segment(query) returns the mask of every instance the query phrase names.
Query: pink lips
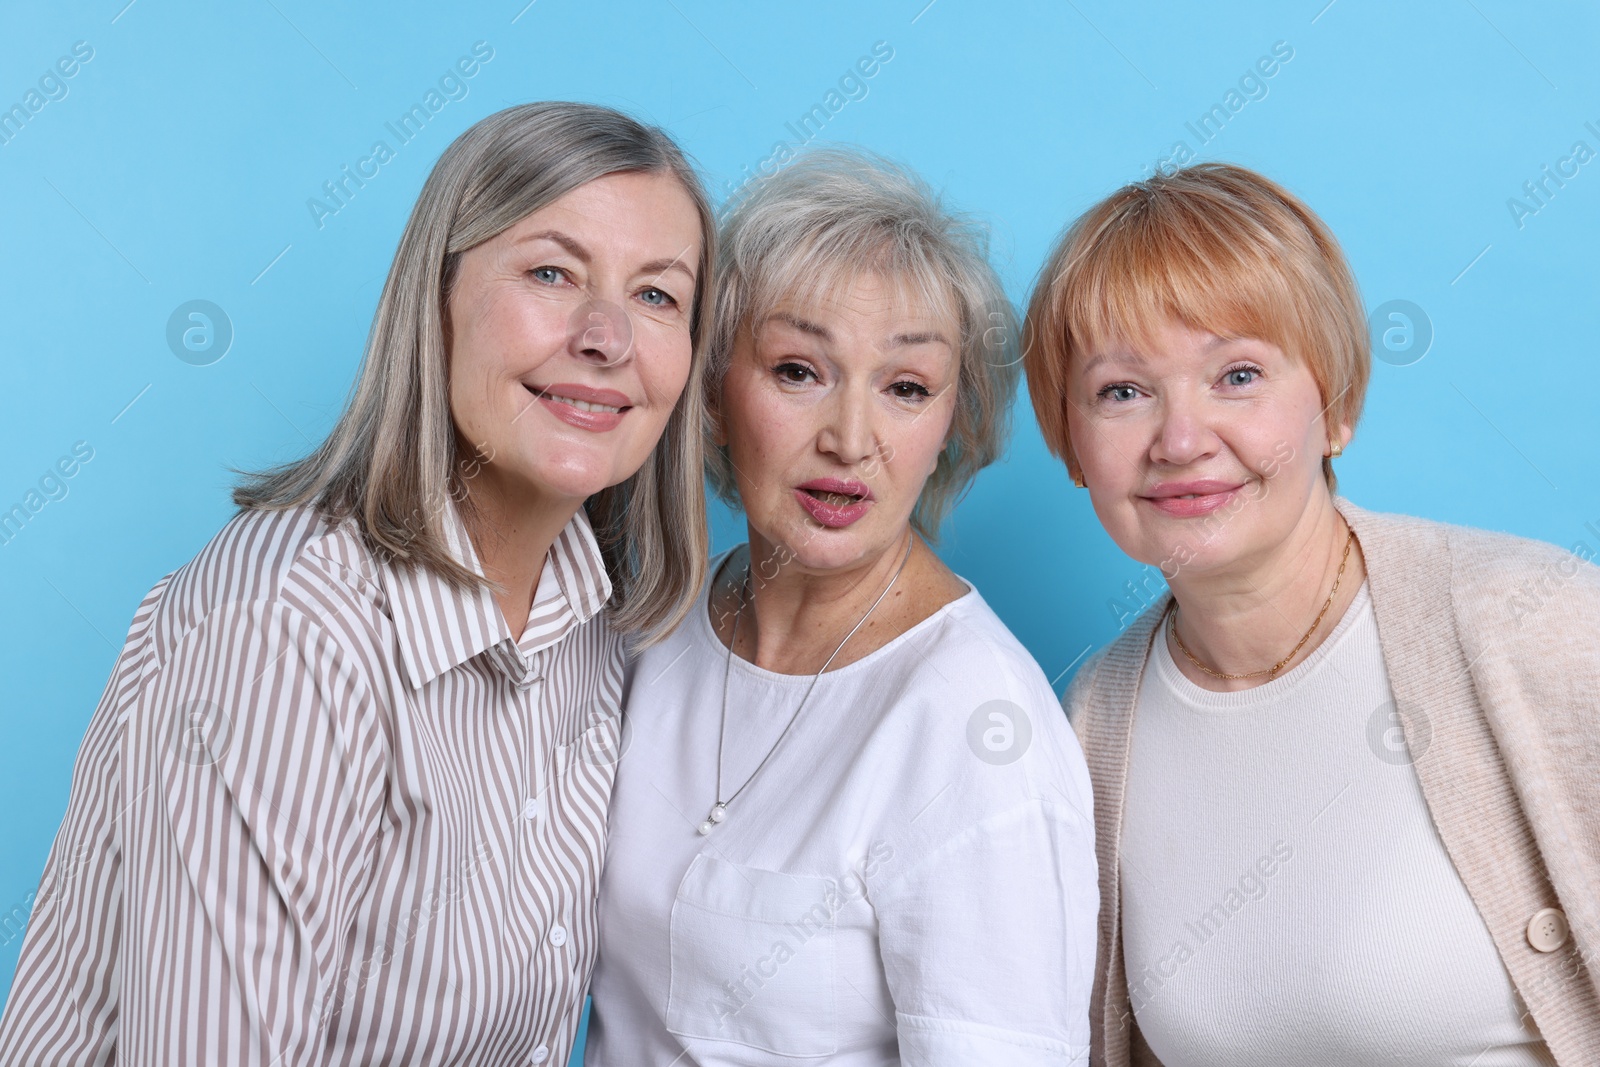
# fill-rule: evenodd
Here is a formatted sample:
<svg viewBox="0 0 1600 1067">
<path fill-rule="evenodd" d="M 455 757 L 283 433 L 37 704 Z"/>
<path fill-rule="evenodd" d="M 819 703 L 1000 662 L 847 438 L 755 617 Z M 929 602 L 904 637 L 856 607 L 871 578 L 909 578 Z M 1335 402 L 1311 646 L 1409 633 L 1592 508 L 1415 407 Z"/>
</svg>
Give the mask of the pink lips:
<svg viewBox="0 0 1600 1067">
<path fill-rule="evenodd" d="M 822 477 L 803 483 L 794 490 L 795 499 L 819 524 L 831 528 L 844 528 L 856 522 L 869 511 L 874 498 L 869 488 L 863 483 Z M 824 493 L 856 497 L 852 502 L 840 504 L 822 499 L 812 493 Z"/>
<path fill-rule="evenodd" d="M 1161 483 L 1143 495 L 1142 499 L 1169 516 L 1177 518 L 1192 518 L 1210 514 L 1227 504 L 1242 486 L 1242 483 L 1213 480 L 1199 480 L 1188 482 Z"/>
<path fill-rule="evenodd" d="M 616 390 L 597 388 L 574 383 L 559 383 L 543 386 L 523 383 L 537 398 L 539 403 L 560 420 L 574 427 L 594 432 L 608 431 L 618 426 L 631 406 L 630 397 Z M 619 409 L 614 411 L 581 408 L 570 401 Z"/>
</svg>

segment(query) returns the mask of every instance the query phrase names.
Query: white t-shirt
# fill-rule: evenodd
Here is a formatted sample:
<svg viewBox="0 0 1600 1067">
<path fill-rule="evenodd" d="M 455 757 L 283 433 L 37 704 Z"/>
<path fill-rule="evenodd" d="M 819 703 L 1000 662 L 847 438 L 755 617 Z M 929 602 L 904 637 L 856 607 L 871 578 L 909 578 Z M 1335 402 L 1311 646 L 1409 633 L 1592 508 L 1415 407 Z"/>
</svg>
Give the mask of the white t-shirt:
<svg viewBox="0 0 1600 1067">
<path fill-rule="evenodd" d="M 1140 1030 L 1165 1067 L 1358 1067 L 1527 1067 L 1554 1063 L 1515 992 L 1500 957 L 1431 820 L 1397 717 L 1368 590 L 1364 585 L 1332 634 L 1307 660 L 1281 677 L 1246 691 L 1214 694 L 1182 676 L 1162 635 L 1153 642 L 1136 707 L 1121 846 L 1124 956 L 1133 1008 Z"/>
<path fill-rule="evenodd" d="M 1090 786 L 1081 751 L 1040 668 L 968 583 L 969 591 L 879 650 L 820 678 L 789 734 L 708 837 L 696 833 L 714 801 L 726 649 L 710 627 L 704 590 L 685 624 L 630 665 L 625 693 L 626 738 L 610 811 L 610 840 L 600 897 L 600 960 L 592 981 L 593 1012 L 585 1063 L 602 1067 L 718 1065 L 1065 1065 L 1087 1055 L 1098 901 Z M 772 673 L 734 656 L 729 674 L 723 796 L 744 783 L 782 732 L 813 678 Z"/>
</svg>

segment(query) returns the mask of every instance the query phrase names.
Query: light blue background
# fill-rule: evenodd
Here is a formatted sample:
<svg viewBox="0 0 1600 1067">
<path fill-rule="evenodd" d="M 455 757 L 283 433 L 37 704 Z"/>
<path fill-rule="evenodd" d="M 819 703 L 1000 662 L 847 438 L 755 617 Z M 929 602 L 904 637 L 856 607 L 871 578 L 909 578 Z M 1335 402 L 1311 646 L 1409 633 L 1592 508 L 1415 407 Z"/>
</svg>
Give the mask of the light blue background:
<svg viewBox="0 0 1600 1067">
<path fill-rule="evenodd" d="M 718 200 L 879 40 L 895 55 L 827 125 L 823 138 L 859 142 L 916 166 L 954 202 L 993 222 L 995 260 L 1020 303 L 1051 239 L 1068 219 L 1170 153 L 1174 143 L 1264 170 L 1309 200 L 1344 242 L 1370 308 L 1395 298 L 1422 306 L 1436 331 L 1430 352 L 1411 366 L 1376 364 L 1365 421 L 1339 470 L 1344 491 L 1359 503 L 1600 549 L 1596 351 L 1600 161 L 1587 164 L 1519 227 L 1508 203 L 1581 140 L 1600 152 L 1599 14 L 1593 4 L 1465 0 L 1194 4 L 1004 3 L 953 0 L 753 6 L 718 0 L 374 4 L 341 12 L 304 0 L 250 0 L 230 6 L 107 0 L 9 6 L 0 21 L 0 106 L 10 106 L 80 39 L 95 55 L 0 151 L 4 228 L 0 283 L 6 389 L 0 399 L 0 512 L 21 501 L 57 459 L 85 440 L 95 454 L 0 552 L 0 659 L 7 682 L 0 710 L 0 919 L 22 920 L 65 806 L 76 749 L 141 595 L 200 548 L 230 515 L 227 466 L 256 468 L 303 453 L 329 429 L 353 378 L 381 283 L 408 211 L 439 151 L 471 122 L 510 104 L 553 97 L 605 102 L 667 127 L 701 163 Z M 940 550 L 984 594 L 1062 688 L 1071 665 L 1117 632 L 1116 602 L 1142 570 L 1114 549 L 1040 439 L 1023 397 L 1009 458 L 983 475 L 950 524 Z M 306 201 L 370 146 L 460 56 L 481 39 L 495 57 L 335 215 L 315 224 Z M 236 333 L 226 357 L 207 367 L 180 362 L 164 340 L 171 311 L 197 297 L 225 308 Z M 1295 54 L 1207 145 L 1187 128 L 1281 40 Z M 0 996 L 7 990 L 21 939 L 7 932 L 0 947 Z M 718 546 L 742 534 L 738 522 L 717 516 Z"/>
</svg>

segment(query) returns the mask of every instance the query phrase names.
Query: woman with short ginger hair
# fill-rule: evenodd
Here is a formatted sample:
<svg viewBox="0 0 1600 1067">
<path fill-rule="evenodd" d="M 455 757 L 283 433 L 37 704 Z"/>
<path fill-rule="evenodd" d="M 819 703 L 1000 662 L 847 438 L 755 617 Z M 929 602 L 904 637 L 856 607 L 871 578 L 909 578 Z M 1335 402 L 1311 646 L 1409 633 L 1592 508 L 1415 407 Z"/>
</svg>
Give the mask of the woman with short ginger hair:
<svg viewBox="0 0 1600 1067">
<path fill-rule="evenodd" d="M 1135 560 L 1161 568 L 1171 590 L 1080 670 L 1064 699 L 1094 777 L 1102 907 L 1093 1010 L 1094 1064 L 1413 1064 L 1584 1065 L 1600 1062 L 1600 761 L 1592 699 L 1600 680 L 1600 570 L 1544 543 L 1365 510 L 1334 494 L 1333 462 L 1352 440 L 1370 371 L 1367 332 L 1356 284 L 1330 231 L 1301 201 L 1263 176 L 1229 164 L 1201 164 L 1119 189 L 1068 228 L 1042 271 L 1027 313 L 1025 364 L 1038 424 L 1112 537 Z M 1562 576 L 1536 604 L 1516 591 L 1554 572 Z"/>
</svg>

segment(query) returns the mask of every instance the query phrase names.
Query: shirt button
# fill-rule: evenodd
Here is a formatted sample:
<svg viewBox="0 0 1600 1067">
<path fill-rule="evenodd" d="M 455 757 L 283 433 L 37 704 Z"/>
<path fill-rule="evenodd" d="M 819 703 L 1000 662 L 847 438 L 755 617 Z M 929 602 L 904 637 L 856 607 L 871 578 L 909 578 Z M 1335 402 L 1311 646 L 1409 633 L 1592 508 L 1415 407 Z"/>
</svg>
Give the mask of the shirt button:
<svg viewBox="0 0 1600 1067">
<path fill-rule="evenodd" d="M 551 930 L 549 934 L 549 940 L 551 945 L 557 948 L 563 947 L 568 942 L 568 933 L 564 927 L 560 925 L 555 925 Z"/>
<path fill-rule="evenodd" d="M 1534 913 L 1527 927 L 1527 940 L 1534 949 L 1543 953 L 1554 952 L 1567 942 L 1569 931 L 1568 922 L 1563 912 L 1553 908 L 1546 908 Z"/>
<path fill-rule="evenodd" d="M 527 799 L 522 809 L 522 814 L 525 819 L 530 820 L 534 820 L 539 815 L 539 800 L 535 797 Z"/>
<path fill-rule="evenodd" d="M 530 1062 L 534 1064 L 541 1064 L 546 1061 L 549 1055 L 549 1051 L 546 1045 L 539 1045 L 532 1053 L 530 1057 Z"/>
</svg>

